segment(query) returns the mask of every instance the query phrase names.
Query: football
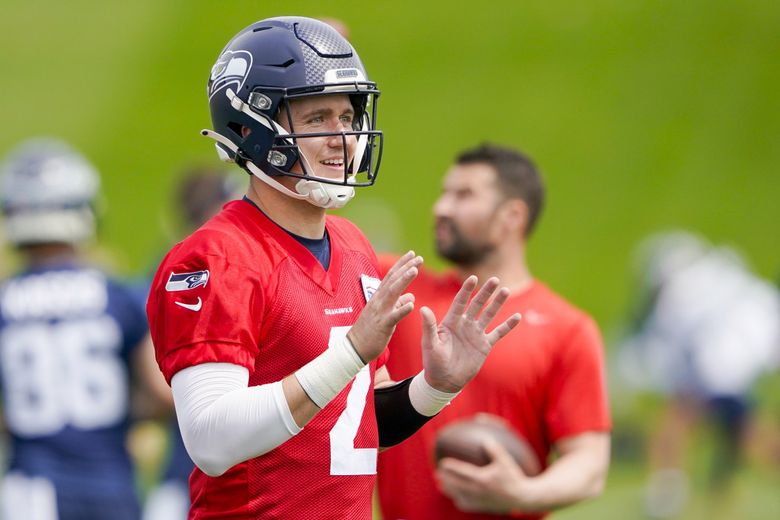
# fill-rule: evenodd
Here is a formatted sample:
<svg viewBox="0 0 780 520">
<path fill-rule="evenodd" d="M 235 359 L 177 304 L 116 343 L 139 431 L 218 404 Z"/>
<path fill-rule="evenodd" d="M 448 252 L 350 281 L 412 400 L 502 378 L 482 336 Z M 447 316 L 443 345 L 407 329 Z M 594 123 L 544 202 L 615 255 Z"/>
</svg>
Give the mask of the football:
<svg viewBox="0 0 780 520">
<path fill-rule="evenodd" d="M 484 438 L 493 437 L 510 453 L 526 475 L 531 476 L 538 475 L 541 471 L 541 465 L 535 453 L 528 443 L 508 426 L 506 422 L 498 417 L 484 414 L 457 421 L 449 424 L 438 432 L 435 447 L 435 459 L 437 463 L 442 457 L 451 457 L 480 466 L 488 464 L 490 460 L 483 446 Z"/>
</svg>

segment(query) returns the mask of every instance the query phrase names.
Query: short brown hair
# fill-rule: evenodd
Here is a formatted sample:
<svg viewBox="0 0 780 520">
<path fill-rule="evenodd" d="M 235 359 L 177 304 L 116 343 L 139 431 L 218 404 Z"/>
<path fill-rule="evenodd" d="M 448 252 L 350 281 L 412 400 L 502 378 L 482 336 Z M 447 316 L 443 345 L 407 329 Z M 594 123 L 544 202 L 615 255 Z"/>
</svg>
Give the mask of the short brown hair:
<svg viewBox="0 0 780 520">
<path fill-rule="evenodd" d="M 484 143 L 477 147 L 461 152 L 456 159 L 456 164 L 461 165 L 483 163 L 492 167 L 496 172 L 497 188 L 505 199 L 520 198 L 528 208 L 528 221 L 525 231 L 525 237 L 530 236 L 543 209 L 545 192 L 542 179 L 533 161 L 523 153 L 517 150 L 489 143 Z"/>
</svg>

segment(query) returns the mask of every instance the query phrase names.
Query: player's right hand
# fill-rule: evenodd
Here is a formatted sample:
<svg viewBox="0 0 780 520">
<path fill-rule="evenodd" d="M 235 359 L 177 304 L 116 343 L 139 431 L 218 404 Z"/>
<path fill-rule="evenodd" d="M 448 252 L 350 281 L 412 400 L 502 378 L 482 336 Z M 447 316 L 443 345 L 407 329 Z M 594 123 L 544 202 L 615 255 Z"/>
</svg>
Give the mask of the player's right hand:
<svg viewBox="0 0 780 520">
<path fill-rule="evenodd" d="M 418 275 L 418 268 L 423 262 L 422 257 L 416 255 L 413 251 L 409 251 L 396 261 L 394 265 L 390 268 L 374 294 L 367 303 L 347 335 L 359 356 L 367 363 L 376 358 L 384 351 L 398 323 L 414 309 L 414 294 L 404 292 L 411 282 Z"/>
</svg>

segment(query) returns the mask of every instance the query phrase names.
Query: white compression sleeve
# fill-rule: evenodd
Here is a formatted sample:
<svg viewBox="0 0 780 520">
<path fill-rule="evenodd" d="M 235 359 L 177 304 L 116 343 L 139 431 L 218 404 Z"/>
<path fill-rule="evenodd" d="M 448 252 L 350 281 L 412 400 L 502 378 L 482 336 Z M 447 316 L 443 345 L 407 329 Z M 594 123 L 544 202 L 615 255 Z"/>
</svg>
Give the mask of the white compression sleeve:
<svg viewBox="0 0 780 520">
<path fill-rule="evenodd" d="M 205 363 L 183 369 L 173 376 L 171 384 L 178 421 L 184 443 L 191 458 L 200 469 L 209 476 L 219 476 L 236 464 L 260 455 L 280 445 L 300 431 L 292 416 L 283 391 L 281 381 L 264 385 L 248 387 L 249 373 L 245 367 L 228 363 Z"/>
</svg>

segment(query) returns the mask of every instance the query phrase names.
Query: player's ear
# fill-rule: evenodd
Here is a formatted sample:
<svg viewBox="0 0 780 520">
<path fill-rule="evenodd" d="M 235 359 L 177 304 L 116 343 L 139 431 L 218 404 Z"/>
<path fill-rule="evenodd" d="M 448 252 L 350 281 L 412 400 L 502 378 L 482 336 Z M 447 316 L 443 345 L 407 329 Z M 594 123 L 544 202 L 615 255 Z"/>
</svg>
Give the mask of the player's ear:
<svg viewBox="0 0 780 520">
<path fill-rule="evenodd" d="M 242 138 L 246 138 L 251 132 L 251 130 L 249 127 L 243 126 L 241 128 L 241 132 Z"/>
<path fill-rule="evenodd" d="M 529 212 L 528 207 L 523 200 L 516 198 L 504 200 L 499 210 L 508 233 L 514 235 L 524 236 L 528 223 Z"/>
</svg>

